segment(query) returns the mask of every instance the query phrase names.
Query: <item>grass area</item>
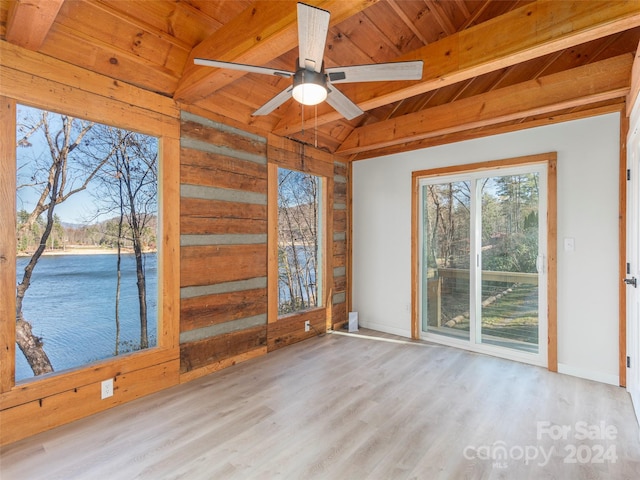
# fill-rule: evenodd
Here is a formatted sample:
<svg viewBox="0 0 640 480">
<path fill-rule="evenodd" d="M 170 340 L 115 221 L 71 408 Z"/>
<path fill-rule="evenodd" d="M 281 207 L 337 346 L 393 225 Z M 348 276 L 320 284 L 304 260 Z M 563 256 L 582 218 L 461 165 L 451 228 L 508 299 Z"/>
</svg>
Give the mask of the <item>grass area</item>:
<svg viewBox="0 0 640 480">
<path fill-rule="evenodd" d="M 482 309 L 482 329 L 483 335 L 490 336 L 534 344 L 538 344 L 538 287 L 534 285 L 516 285 L 508 286 L 503 285 L 483 285 L 483 300 L 501 293 L 501 297 Z M 453 318 L 459 315 L 465 315 L 463 320 L 457 323 L 453 329 L 469 331 L 468 306 L 468 292 L 457 292 L 452 295 L 442 295 L 442 309 L 447 318 Z"/>
<path fill-rule="evenodd" d="M 487 307 L 483 308 L 482 315 L 482 330 L 484 335 L 500 337 L 534 344 L 538 344 L 538 287 L 533 285 L 517 285 L 508 293 Z"/>
</svg>

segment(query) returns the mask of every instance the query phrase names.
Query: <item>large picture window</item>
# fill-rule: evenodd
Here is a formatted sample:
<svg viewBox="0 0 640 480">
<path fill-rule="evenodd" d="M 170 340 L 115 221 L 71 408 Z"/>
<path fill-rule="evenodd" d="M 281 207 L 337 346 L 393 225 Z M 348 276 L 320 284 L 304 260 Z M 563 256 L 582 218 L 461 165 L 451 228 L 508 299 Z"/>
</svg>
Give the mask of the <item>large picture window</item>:
<svg viewBox="0 0 640 480">
<path fill-rule="evenodd" d="M 158 138 L 31 107 L 17 106 L 16 124 L 17 187 L 16 192 L 16 381 L 44 374 L 66 370 L 133 351 L 155 346 L 157 342 L 157 291 Z"/>
</svg>

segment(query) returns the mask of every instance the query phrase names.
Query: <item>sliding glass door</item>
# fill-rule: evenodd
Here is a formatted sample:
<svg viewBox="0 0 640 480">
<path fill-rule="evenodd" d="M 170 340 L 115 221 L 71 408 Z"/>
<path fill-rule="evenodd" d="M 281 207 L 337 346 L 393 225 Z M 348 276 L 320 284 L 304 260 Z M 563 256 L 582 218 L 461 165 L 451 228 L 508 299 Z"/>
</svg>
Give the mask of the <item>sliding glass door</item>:
<svg viewBox="0 0 640 480">
<path fill-rule="evenodd" d="M 420 310 L 422 338 L 546 366 L 546 276 L 544 271 L 546 236 L 546 163 L 525 166 L 468 172 L 463 174 L 421 178 L 420 183 Z"/>
</svg>

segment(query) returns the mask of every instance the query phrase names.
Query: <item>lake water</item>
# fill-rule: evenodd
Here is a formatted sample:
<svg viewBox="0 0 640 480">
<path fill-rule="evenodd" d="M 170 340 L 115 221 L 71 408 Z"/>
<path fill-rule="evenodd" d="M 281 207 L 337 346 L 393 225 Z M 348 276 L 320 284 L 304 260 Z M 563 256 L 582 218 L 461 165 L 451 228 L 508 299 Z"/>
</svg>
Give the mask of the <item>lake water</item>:
<svg viewBox="0 0 640 480">
<path fill-rule="evenodd" d="M 24 299 L 23 310 L 24 318 L 32 324 L 34 334 L 42 338 L 45 350 L 56 372 L 76 367 L 113 356 L 115 347 L 115 328 L 116 254 L 99 255 L 70 255 L 42 256 L 34 270 L 31 283 Z M 134 255 L 122 255 L 122 280 L 120 298 L 120 341 L 139 346 L 140 333 L 138 299 Z M 146 268 L 149 345 L 155 345 L 157 328 L 157 254 L 149 254 L 145 256 Z M 33 373 L 20 349 L 16 345 L 16 381 L 33 377 Z M 17 258 L 17 274 L 20 281 L 29 258 Z"/>
</svg>

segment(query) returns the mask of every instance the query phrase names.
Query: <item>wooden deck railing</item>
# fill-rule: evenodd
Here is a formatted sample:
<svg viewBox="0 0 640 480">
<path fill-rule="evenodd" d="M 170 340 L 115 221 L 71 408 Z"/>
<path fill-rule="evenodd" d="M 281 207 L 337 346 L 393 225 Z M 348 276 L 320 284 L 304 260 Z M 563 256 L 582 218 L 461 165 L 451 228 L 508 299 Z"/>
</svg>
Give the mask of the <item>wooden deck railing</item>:
<svg viewBox="0 0 640 480">
<path fill-rule="evenodd" d="M 489 281 L 509 283 L 517 283 L 533 285 L 538 285 L 538 273 L 532 273 L 509 272 L 497 271 L 489 271 L 483 270 L 481 275 L 483 281 Z M 443 268 L 435 269 L 436 270 L 440 278 L 444 278 L 469 279 L 469 269 Z"/>
<path fill-rule="evenodd" d="M 440 327 L 442 322 L 441 313 L 442 279 L 469 280 L 469 269 L 443 268 L 437 269 L 430 269 L 429 273 L 431 276 L 427 278 L 427 292 L 428 318 L 433 319 L 437 319 L 437 326 Z M 500 282 L 513 284 L 517 283 L 521 284 L 538 285 L 538 273 L 532 273 L 490 271 L 483 270 L 481 275 L 482 281 Z"/>
</svg>

